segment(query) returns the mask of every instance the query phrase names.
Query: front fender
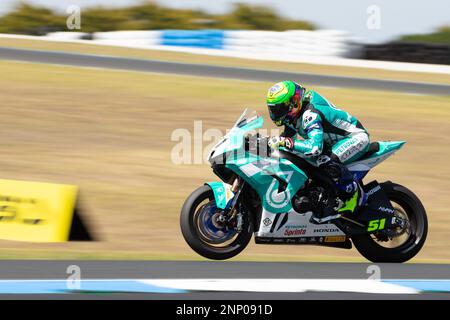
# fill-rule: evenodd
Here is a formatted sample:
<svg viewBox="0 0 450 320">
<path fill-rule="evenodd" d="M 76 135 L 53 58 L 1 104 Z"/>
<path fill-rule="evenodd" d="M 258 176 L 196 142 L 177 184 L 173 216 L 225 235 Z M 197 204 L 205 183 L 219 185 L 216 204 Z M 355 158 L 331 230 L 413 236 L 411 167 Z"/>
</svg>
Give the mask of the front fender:
<svg viewBox="0 0 450 320">
<path fill-rule="evenodd" d="M 208 182 L 204 184 L 207 185 L 212 189 L 216 203 L 218 209 L 225 209 L 230 200 L 234 197 L 234 193 L 231 190 L 232 185 L 222 182 Z"/>
</svg>

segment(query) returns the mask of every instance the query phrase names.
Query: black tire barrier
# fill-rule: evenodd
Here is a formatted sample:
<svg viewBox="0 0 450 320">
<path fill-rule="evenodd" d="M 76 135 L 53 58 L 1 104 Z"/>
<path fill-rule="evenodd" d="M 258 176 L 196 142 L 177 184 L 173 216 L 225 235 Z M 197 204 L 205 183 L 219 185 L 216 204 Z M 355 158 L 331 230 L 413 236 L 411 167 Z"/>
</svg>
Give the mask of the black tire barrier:
<svg viewBox="0 0 450 320">
<path fill-rule="evenodd" d="M 407 62 L 422 63 L 437 64 L 450 65 L 450 45 L 440 44 L 421 43 L 403 42 L 392 42 L 388 43 L 375 45 L 365 45 L 362 50 L 362 59 L 375 60 L 396 61 Z"/>
</svg>

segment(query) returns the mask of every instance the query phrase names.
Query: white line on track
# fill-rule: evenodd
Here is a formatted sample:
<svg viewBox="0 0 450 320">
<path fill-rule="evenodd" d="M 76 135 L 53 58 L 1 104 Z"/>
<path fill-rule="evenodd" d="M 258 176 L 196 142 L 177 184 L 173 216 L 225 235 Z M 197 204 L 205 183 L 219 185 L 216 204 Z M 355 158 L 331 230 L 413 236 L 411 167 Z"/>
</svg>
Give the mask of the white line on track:
<svg viewBox="0 0 450 320">
<path fill-rule="evenodd" d="M 309 291 L 332 292 L 349 292 L 387 294 L 416 294 L 420 292 L 415 289 L 407 287 L 375 280 L 345 279 L 161 279 L 149 280 L 139 280 L 143 283 L 161 287 L 187 290 L 192 291 L 224 291 L 247 292 L 305 292 Z"/>
</svg>

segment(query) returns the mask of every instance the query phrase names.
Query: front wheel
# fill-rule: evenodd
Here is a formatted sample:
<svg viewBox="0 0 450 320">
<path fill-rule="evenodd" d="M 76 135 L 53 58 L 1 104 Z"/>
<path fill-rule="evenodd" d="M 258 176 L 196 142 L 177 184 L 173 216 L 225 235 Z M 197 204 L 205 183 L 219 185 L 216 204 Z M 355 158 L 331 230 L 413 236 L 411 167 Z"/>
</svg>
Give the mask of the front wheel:
<svg viewBox="0 0 450 320">
<path fill-rule="evenodd" d="M 207 184 L 194 191 L 186 200 L 181 210 L 180 223 L 183 236 L 185 240 L 192 249 L 203 257 L 216 260 L 222 260 L 231 258 L 240 253 L 248 244 L 252 236 L 252 228 L 248 214 L 242 214 L 242 219 L 239 233 L 233 220 L 229 223 L 224 223 L 220 221 L 223 214 L 221 210 L 217 208 L 211 188 Z"/>
<path fill-rule="evenodd" d="M 395 210 L 395 215 L 405 221 L 405 226 L 401 229 L 393 230 L 388 237 L 375 234 L 365 234 L 353 236 L 352 240 L 359 253 L 369 260 L 376 263 L 389 262 L 403 263 L 409 260 L 415 256 L 421 249 L 426 239 L 428 228 L 427 218 L 425 210 L 421 202 L 413 192 L 403 186 L 390 182 L 386 182 L 381 184 L 382 189 L 384 190 Z"/>
</svg>

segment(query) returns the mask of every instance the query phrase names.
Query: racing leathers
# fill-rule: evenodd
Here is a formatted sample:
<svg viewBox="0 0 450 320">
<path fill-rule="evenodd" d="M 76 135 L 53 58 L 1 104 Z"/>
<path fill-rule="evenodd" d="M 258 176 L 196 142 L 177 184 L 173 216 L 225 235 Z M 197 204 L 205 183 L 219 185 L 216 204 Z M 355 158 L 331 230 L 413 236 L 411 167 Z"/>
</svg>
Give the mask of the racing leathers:
<svg viewBox="0 0 450 320">
<path fill-rule="evenodd" d="M 315 162 L 318 167 L 334 181 L 339 196 L 336 208 L 338 215 L 324 218 L 319 222 L 330 220 L 347 212 L 352 212 L 358 207 L 364 204 L 366 197 L 362 189 L 347 168 L 345 164 L 356 160 L 366 153 L 369 147 L 369 134 L 359 121 L 348 113 L 335 107 L 332 103 L 313 90 L 308 90 L 302 98 L 302 109 L 297 119 L 292 123 L 285 123 L 285 129 L 283 135 L 285 139 L 284 146 L 300 156 L 309 158 Z M 295 139 L 297 134 L 304 139 Z"/>
</svg>

